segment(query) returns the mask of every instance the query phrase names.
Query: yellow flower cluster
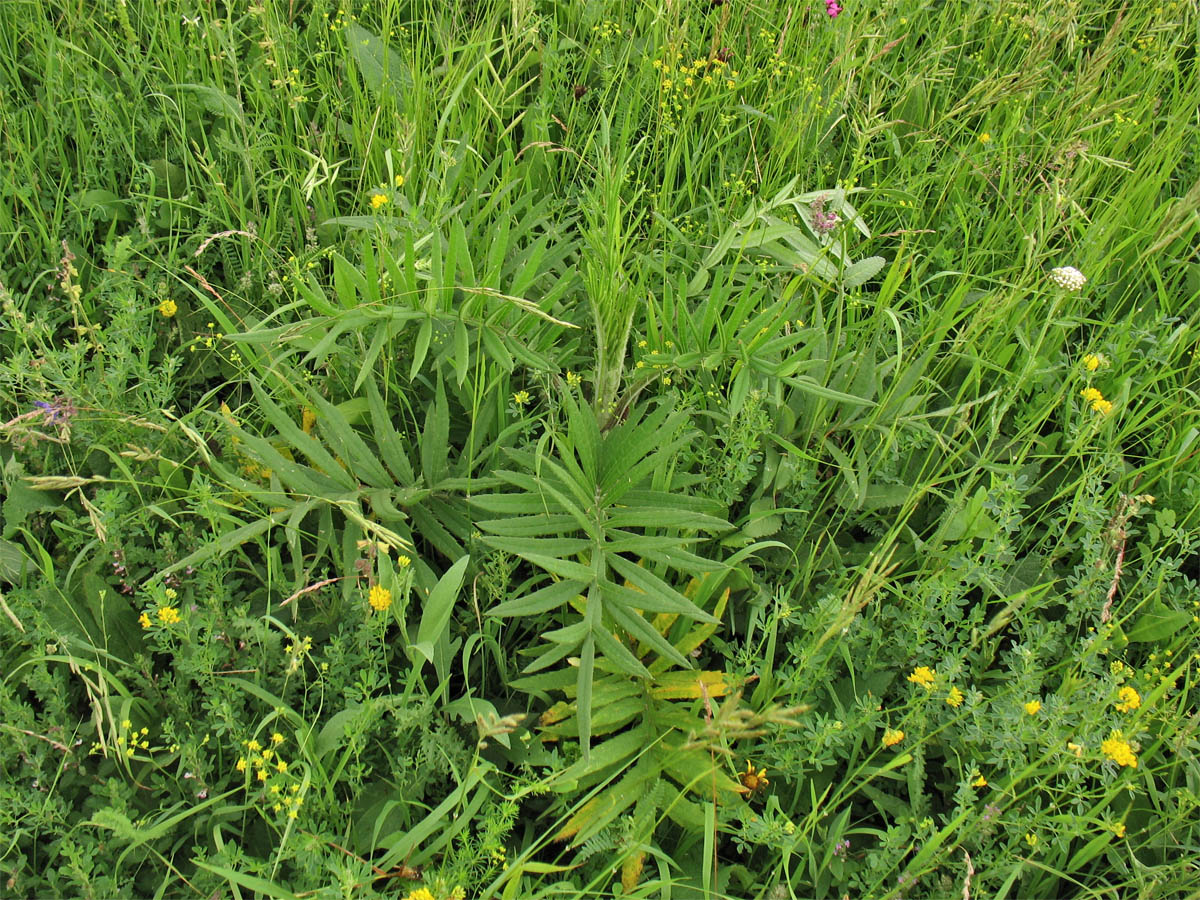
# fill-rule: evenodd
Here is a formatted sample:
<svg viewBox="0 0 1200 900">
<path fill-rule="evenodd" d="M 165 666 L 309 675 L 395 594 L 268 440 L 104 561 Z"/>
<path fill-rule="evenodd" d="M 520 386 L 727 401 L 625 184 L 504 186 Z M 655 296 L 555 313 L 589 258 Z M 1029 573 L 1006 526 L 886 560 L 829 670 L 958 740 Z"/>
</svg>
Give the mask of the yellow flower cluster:
<svg viewBox="0 0 1200 900">
<path fill-rule="evenodd" d="M 1082 390 L 1080 394 L 1093 410 L 1102 414 L 1108 414 L 1113 409 L 1113 404 L 1109 401 L 1105 399 L 1100 391 L 1093 387 L 1089 387 Z"/>
<path fill-rule="evenodd" d="M 392 602 L 392 598 L 391 591 L 377 584 L 371 588 L 368 598 L 369 605 L 378 612 L 384 612 L 389 608 Z"/>
<path fill-rule="evenodd" d="M 957 708 L 961 706 L 965 699 L 964 695 L 957 686 L 951 686 L 945 699 L 946 703 L 953 708 Z"/>
<path fill-rule="evenodd" d="M 176 315 L 178 307 L 175 301 L 169 298 L 162 301 L 158 306 L 159 313 L 165 318 L 170 318 Z"/>
<path fill-rule="evenodd" d="M 254 774 L 254 781 L 262 785 L 264 799 L 275 813 L 286 811 L 289 819 L 297 819 L 303 800 L 300 791 L 300 784 L 279 778 L 289 772 L 290 764 L 278 754 L 277 749 L 286 740 L 282 734 L 275 732 L 270 737 L 271 747 L 265 747 L 256 739 L 243 740 L 244 754 L 239 757 L 234 767 L 237 772 L 245 773 L 250 769 Z"/>
<path fill-rule="evenodd" d="M 137 749 L 148 750 L 150 745 L 147 737 L 149 732 L 147 727 L 143 727 L 139 730 L 134 729 L 130 720 L 126 719 L 120 723 L 122 730 L 127 734 L 119 734 L 115 740 L 116 747 L 121 750 L 127 758 L 133 758 Z"/>
<path fill-rule="evenodd" d="M 1023 707 L 1026 713 L 1031 716 L 1036 715 L 1042 707 L 1040 700 L 1035 700 L 1024 703 Z"/>
<path fill-rule="evenodd" d="M 1135 710 L 1139 708 L 1141 704 L 1141 698 L 1138 692 L 1132 687 L 1126 686 L 1120 689 L 1118 693 L 1118 701 L 1115 706 L 1117 711 L 1123 713 Z"/>
<path fill-rule="evenodd" d="M 936 672 L 928 666 L 920 666 L 915 668 L 907 678 L 908 682 L 918 684 L 927 690 L 931 690 L 936 677 Z"/>
<path fill-rule="evenodd" d="M 1101 743 L 1101 752 L 1114 762 L 1121 766 L 1126 767 L 1136 768 L 1138 763 L 1136 755 L 1130 742 L 1124 739 L 1121 731 L 1116 730 L 1111 733 L 1110 737 Z"/>
<path fill-rule="evenodd" d="M 882 743 L 884 747 L 891 747 L 901 742 L 904 738 L 905 734 L 902 730 L 887 728 L 883 734 Z"/>
<path fill-rule="evenodd" d="M 675 123 L 677 114 L 683 112 L 684 102 L 693 99 L 701 88 L 723 84 L 728 90 L 737 88 L 738 71 L 730 69 L 727 63 L 719 57 L 698 57 L 687 63 L 681 50 L 674 53 L 674 65 L 669 60 L 655 59 L 652 63 L 653 68 L 659 71 L 661 92 L 659 105 L 665 119 L 670 123 Z"/>
</svg>

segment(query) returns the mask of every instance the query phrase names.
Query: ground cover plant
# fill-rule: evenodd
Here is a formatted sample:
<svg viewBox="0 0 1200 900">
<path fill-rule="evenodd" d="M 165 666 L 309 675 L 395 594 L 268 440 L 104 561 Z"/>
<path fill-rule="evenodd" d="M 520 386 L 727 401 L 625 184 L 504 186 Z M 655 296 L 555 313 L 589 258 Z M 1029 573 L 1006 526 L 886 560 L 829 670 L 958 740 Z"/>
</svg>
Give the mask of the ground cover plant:
<svg viewBox="0 0 1200 900">
<path fill-rule="evenodd" d="M 1197 673 L 1200 627 L 1200 368 L 1200 117 L 1196 3 L 698 2 L 254 2 L 11 0 L 0 7 L 0 458 L 0 823 L 0 896 L 533 898 L 538 897 L 1179 897 L 1200 895 Z"/>
</svg>

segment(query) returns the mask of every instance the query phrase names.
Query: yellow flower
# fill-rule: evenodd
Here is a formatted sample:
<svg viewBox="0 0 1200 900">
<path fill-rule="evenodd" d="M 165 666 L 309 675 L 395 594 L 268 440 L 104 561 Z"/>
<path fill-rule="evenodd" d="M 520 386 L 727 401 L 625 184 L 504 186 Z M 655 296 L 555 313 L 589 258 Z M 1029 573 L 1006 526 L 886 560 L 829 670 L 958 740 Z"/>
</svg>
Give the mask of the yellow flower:
<svg viewBox="0 0 1200 900">
<path fill-rule="evenodd" d="M 979 135 L 978 139 L 980 143 L 986 144 L 991 141 L 991 136 L 989 132 L 984 132 Z"/>
<path fill-rule="evenodd" d="M 956 686 L 952 686 L 947 695 L 945 702 L 952 707 L 957 708 L 963 704 L 965 698 L 962 692 Z"/>
<path fill-rule="evenodd" d="M 1025 841 L 1031 848 L 1036 846 L 1038 842 L 1038 835 L 1031 833 L 1026 833 L 1024 837 Z"/>
<path fill-rule="evenodd" d="M 276 763 L 275 767 L 278 772 L 283 773 L 287 771 L 288 765 L 283 759 L 279 759 Z"/>
<path fill-rule="evenodd" d="M 405 568 L 411 565 L 411 559 L 405 555 L 401 555 L 397 557 L 396 563 L 399 568 Z"/>
<path fill-rule="evenodd" d="M 530 399 L 530 395 L 528 391 L 524 390 L 520 390 L 512 395 L 513 402 L 518 406 L 522 407 L 528 403 Z"/>
<path fill-rule="evenodd" d="M 139 617 L 138 621 L 143 629 L 147 629 L 151 627 L 152 623 L 148 615 L 144 611 Z"/>
<path fill-rule="evenodd" d="M 1093 402 L 1092 409 L 1096 412 L 1106 415 L 1112 411 L 1113 407 L 1113 402 L 1103 399 Z"/>
<path fill-rule="evenodd" d="M 746 771 L 739 774 L 739 779 L 747 792 L 753 792 L 759 788 L 769 784 L 769 780 L 766 776 L 766 769 L 762 768 L 756 771 L 752 762 L 748 759 Z"/>
<path fill-rule="evenodd" d="M 177 314 L 178 308 L 176 303 L 171 299 L 164 299 L 158 306 L 158 310 L 164 318 L 170 318 Z"/>
<path fill-rule="evenodd" d="M 985 777 L 981 774 L 977 778 L 972 781 L 972 786 L 977 788 L 981 788 L 986 787 L 988 783 Z"/>
<path fill-rule="evenodd" d="M 394 185 L 398 188 L 403 187 L 405 180 L 404 176 L 401 174 L 397 174 L 394 178 Z"/>
<path fill-rule="evenodd" d="M 239 772 L 245 772 L 247 765 L 245 758 L 239 758 L 235 766 L 236 770 Z"/>
<path fill-rule="evenodd" d="M 1127 712 L 1138 709 L 1141 704 L 1141 698 L 1137 691 L 1132 687 L 1126 686 L 1120 689 L 1118 694 L 1119 700 L 1115 707 L 1118 712 Z"/>
<path fill-rule="evenodd" d="M 261 754 L 264 761 L 270 761 L 274 755 L 274 751 L 270 749 L 264 749 Z"/>
<path fill-rule="evenodd" d="M 1111 827 L 1113 832 L 1118 838 L 1124 838 L 1126 834 L 1126 825 L 1123 823 L 1117 823 Z"/>
<path fill-rule="evenodd" d="M 1081 758 L 1083 747 L 1076 743 L 1069 741 L 1067 743 L 1067 747 L 1077 758 Z"/>
<path fill-rule="evenodd" d="M 1123 738 L 1121 731 L 1117 730 L 1111 733 L 1110 737 L 1101 743 L 1101 752 L 1118 765 L 1133 768 L 1137 768 L 1137 758 L 1130 743 Z"/>
<path fill-rule="evenodd" d="M 278 745 L 284 742 L 284 738 L 282 734 L 276 732 L 271 735 L 271 740 L 273 745 Z"/>
<path fill-rule="evenodd" d="M 178 609 L 170 606 L 165 606 L 158 608 L 157 615 L 162 624 L 167 625 L 175 624 L 181 621 L 181 617 Z"/>
<path fill-rule="evenodd" d="M 1031 716 L 1036 715 L 1040 710 L 1042 706 L 1041 701 L 1035 699 L 1024 704 L 1024 709 L 1027 714 Z"/>
<path fill-rule="evenodd" d="M 930 690 L 936 677 L 936 672 L 928 666 L 920 666 L 915 668 L 907 678 L 909 682 L 921 685 L 927 690 Z"/>
<path fill-rule="evenodd" d="M 405 900 L 436 900 L 435 896 L 427 889 L 422 887 L 410 892 L 405 898 Z"/>
<path fill-rule="evenodd" d="M 896 745 L 904 739 L 905 733 L 901 730 L 886 728 L 882 740 L 883 747 L 890 747 Z"/>
<path fill-rule="evenodd" d="M 1104 399 L 1102 393 L 1097 389 L 1093 387 L 1088 387 L 1080 391 L 1080 395 L 1087 403 L 1094 403 Z"/>
<path fill-rule="evenodd" d="M 247 744 L 247 749 L 251 752 L 256 752 L 260 750 L 261 746 L 258 741 L 251 739 Z"/>
<path fill-rule="evenodd" d="M 378 210 L 389 202 L 389 199 L 387 195 L 382 193 L 376 193 L 371 196 L 369 203 L 373 210 Z"/>
<path fill-rule="evenodd" d="M 263 782 L 268 779 L 268 774 L 265 769 L 259 769 L 256 776 L 258 781 Z"/>
<path fill-rule="evenodd" d="M 1103 357 L 1097 354 L 1088 354 L 1083 357 L 1083 366 L 1090 372 L 1095 372 L 1105 361 Z"/>
<path fill-rule="evenodd" d="M 388 609 L 391 605 L 392 599 L 390 590 L 384 588 L 380 585 L 376 584 L 370 590 L 368 599 L 370 606 L 378 612 L 382 612 Z"/>
<path fill-rule="evenodd" d="M 568 386 L 574 388 L 580 386 L 582 382 L 582 378 L 578 373 L 568 370 L 565 375 L 566 381 Z"/>
</svg>

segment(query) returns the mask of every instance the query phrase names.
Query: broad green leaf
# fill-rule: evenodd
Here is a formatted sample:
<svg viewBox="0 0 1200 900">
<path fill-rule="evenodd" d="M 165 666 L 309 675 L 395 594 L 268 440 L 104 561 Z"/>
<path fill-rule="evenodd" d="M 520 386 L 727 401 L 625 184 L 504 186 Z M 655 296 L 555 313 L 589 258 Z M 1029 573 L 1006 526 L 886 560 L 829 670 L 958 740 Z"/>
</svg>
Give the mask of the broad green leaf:
<svg viewBox="0 0 1200 900">
<path fill-rule="evenodd" d="M 402 99 L 407 97 L 413 86 L 412 76 L 400 55 L 388 47 L 385 41 L 355 22 L 351 22 L 344 27 L 348 49 L 368 89 L 376 94 L 393 93 Z"/>
<path fill-rule="evenodd" d="M 582 582 L 566 580 L 558 582 L 524 596 L 505 601 L 488 611 L 488 615 L 504 617 L 535 615 L 561 608 L 580 595 L 587 586 Z"/>
<path fill-rule="evenodd" d="M 418 643 L 428 643 L 434 645 L 448 633 L 449 622 L 470 560 L 469 556 L 463 556 L 442 576 L 425 601 L 417 636 Z"/>
</svg>

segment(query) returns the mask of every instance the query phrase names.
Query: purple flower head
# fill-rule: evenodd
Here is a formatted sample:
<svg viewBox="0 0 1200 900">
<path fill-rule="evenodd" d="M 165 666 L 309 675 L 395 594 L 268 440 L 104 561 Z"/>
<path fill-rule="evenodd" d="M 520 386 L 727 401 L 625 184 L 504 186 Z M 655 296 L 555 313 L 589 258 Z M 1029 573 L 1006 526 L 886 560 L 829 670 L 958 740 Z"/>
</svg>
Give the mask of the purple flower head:
<svg viewBox="0 0 1200 900">
<path fill-rule="evenodd" d="M 824 236 L 834 230 L 841 221 L 839 214 L 835 211 L 826 211 L 825 206 L 828 201 L 828 197 L 822 196 L 813 200 L 810 205 L 813 228 L 818 235 Z"/>
<path fill-rule="evenodd" d="M 42 410 L 46 422 L 50 424 L 59 423 L 66 424 L 76 412 L 75 408 L 69 398 L 59 397 L 52 401 L 35 401 L 34 406 Z"/>
<path fill-rule="evenodd" d="M 835 18 L 843 11 L 842 7 L 838 5 L 837 0 L 826 0 L 826 12 L 831 18 Z"/>
</svg>

